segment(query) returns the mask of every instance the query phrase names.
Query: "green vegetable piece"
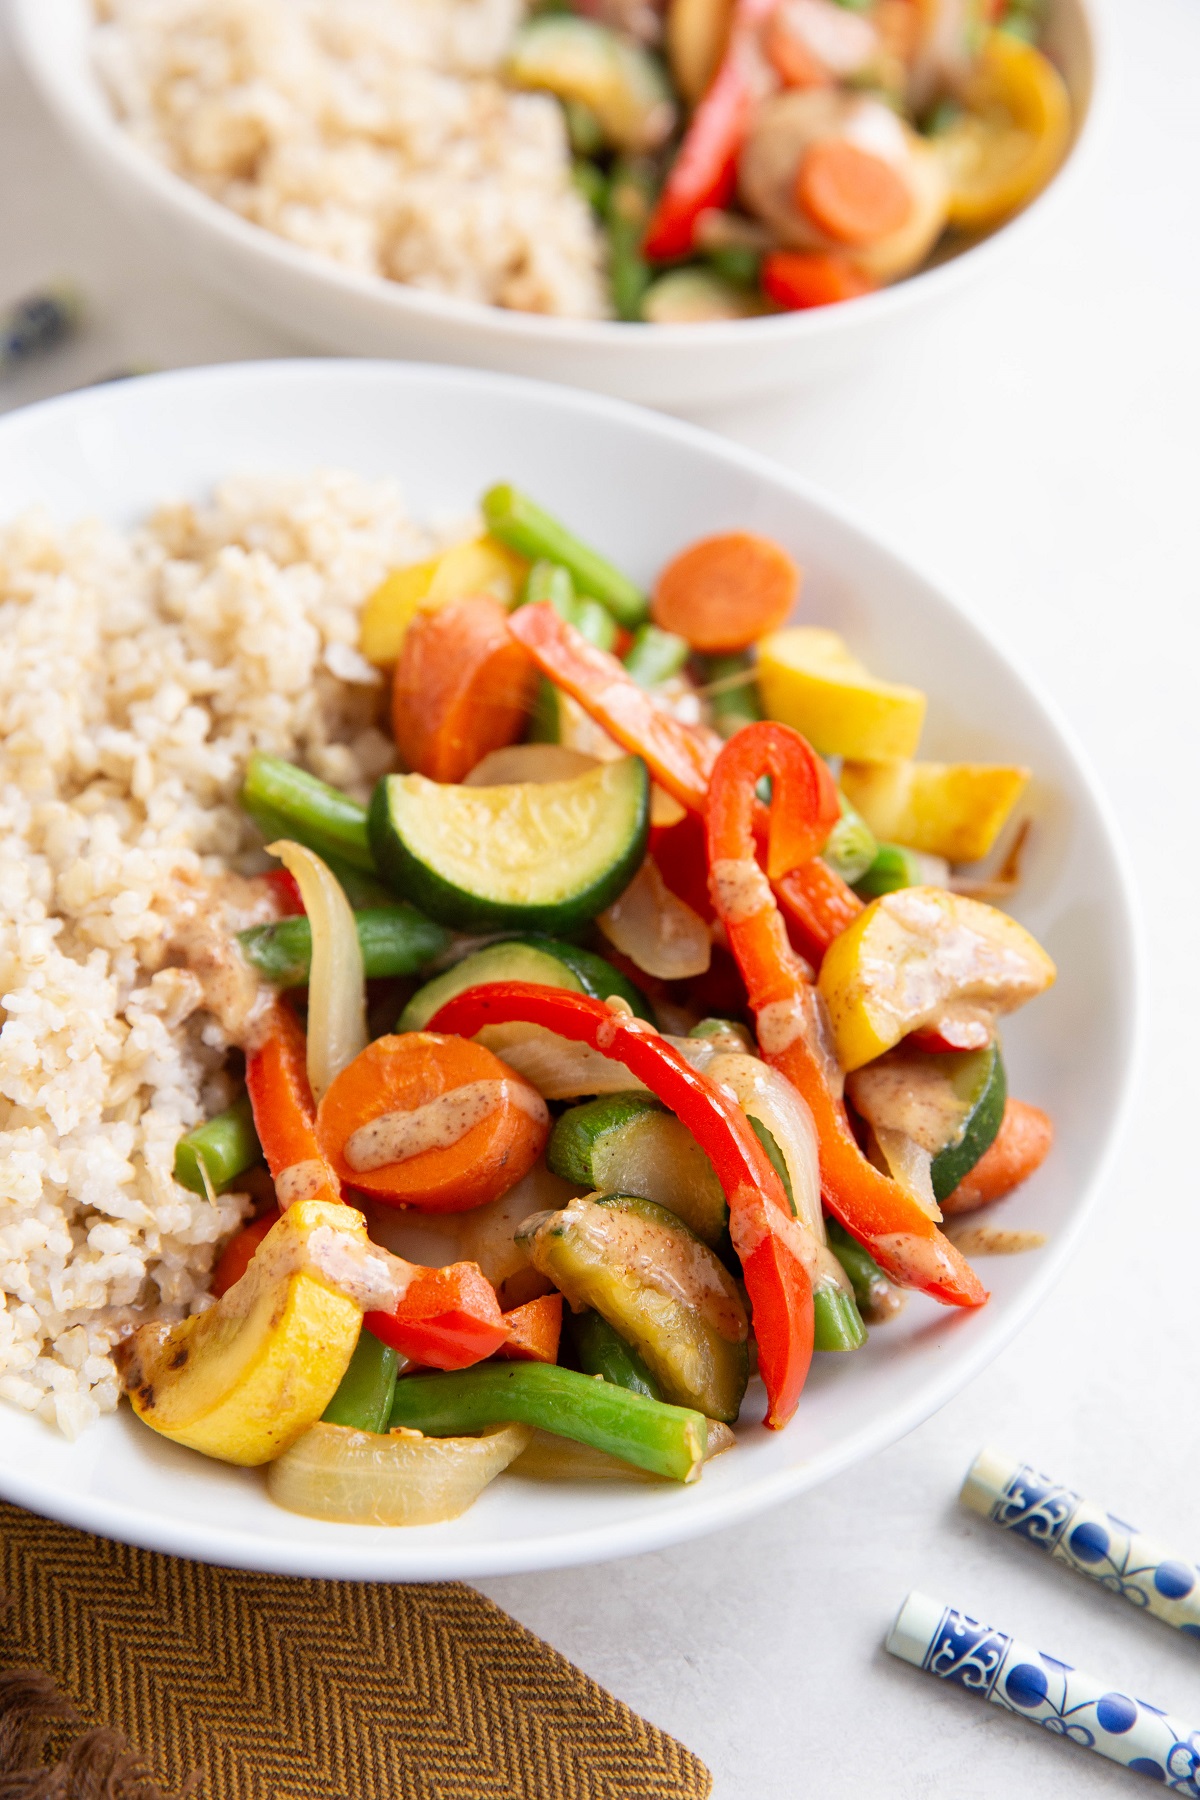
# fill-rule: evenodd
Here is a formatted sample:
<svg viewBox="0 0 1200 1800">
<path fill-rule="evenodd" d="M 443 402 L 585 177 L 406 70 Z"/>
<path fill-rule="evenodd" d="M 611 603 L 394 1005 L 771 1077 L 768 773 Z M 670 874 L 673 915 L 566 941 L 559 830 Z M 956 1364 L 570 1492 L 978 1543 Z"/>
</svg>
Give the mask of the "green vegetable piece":
<svg viewBox="0 0 1200 1800">
<path fill-rule="evenodd" d="M 752 1129 L 766 1153 L 769 1160 L 782 1182 L 793 1217 L 798 1215 L 790 1174 L 785 1160 L 773 1133 L 759 1118 L 747 1114 Z"/>
<path fill-rule="evenodd" d="M 823 860 L 851 886 L 862 879 L 872 869 L 879 853 L 879 845 L 863 818 L 839 790 L 841 817 L 831 832 L 822 852 Z"/>
<path fill-rule="evenodd" d="M 656 1380 L 640 1356 L 599 1313 L 589 1309 L 571 1320 L 571 1331 L 577 1358 L 584 1373 L 593 1376 L 599 1375 L 606 1381 L 661 1402 L 662 1393 Z"/>
<path fill-rule="evenodd" d="M 531 566 L 520 601 L 521 605 L 549 601 L 565 621 L 573 625 L 590 644 L 610 652 L 616 640 L 617 625 L 612 615 L 600 601 L 576 594 L 570 573 L 564 566 L 543 560 Z"/>
<path fill-rule="evenodd" d="M 698 266 L 670 270 L 653 281 L 643 297 L 641 311 L 644 321 L 659 324 L 688 324 L 741 320 L 755 315 L 761 310 L 756 296 L 743 286 L 725 279 L 712 269 Z"/>
<path fill-rule="evenodd" d="M 764 717 L 752 660 L 745 652 L 711 656 L 703 660 L 705 685 L 716 689 L 708 694 L 714 725 L 721 736 L 727 739 L 746 724 L 761 721 Z"/>
<path fill-rule="evenodd" d="M 176 1145 L 173 1173 L 176 1181 L 197 1194 L 220 1193 L 228 1189 L 237 1178 L 261 1159 L 262 1153 L 248 1096 L 244 1094 L 232 1106 L 182 1137 Z"/>
<path fill-rule="evenodd" d="M 478 1433 L 491 1424 L 515 1421 L 579 1441 L 658 1475 L 685 1482 L 697 1479 L 708 1449 L 708 1420 L 697 1411 L 674 1406 L 562 1366 L 530 1363 L 483 1363 L 464 1371 L 411 1376 L 397 1382 L 390 1426 L 406 1426 L 432 1436 L 455 1436 Z"/>
<path fill-rule="evenodd" d="M 372 875 L 376 871 L 367 834 L 367 808 L 286 760 L 256 751 L 250 758 L 241 795 L 242 803 L 270 840 L 281 835 L 295 839 L 325 857 L 329 853 Z"/>
<path fill-rule="evenodd" d="M 934 1195 L 939 1204 L 949 1196 L 980 1159 L 996 1138 L 1002 1123 L 1007 1095 L 1006 1071 L 998 1045 L 994 1043 L 980 1051 L 941 1054 L 931 1058 L 947 1077 L 958 1099 L 970 1107 L 953 1142 L 934 1156 L 930 1167 Z"/>
<path fill-rule="evenodd" d="M 594 1191 L 617 1192 L 639 1196 L 669 1210 L 712 1249 L 723 1244 L 729 1223 L 726 1198 L 708 1157 L 681 1121 L 650 1094 L 633 1091 L 603 1096 L 566 1110 L 557 1120 L 547 1148 L 547 1165 L 554 1174 Z"/>
<path fill-rule="evenodd" d="M 434 783 L 416 775 L 387 775 L 376 787 L 370 813 L 371 842 L 379 865 L 394 889 L 439 923 L 469 931 L 538 930 L 553 934 L 574 931 L 609 906 L 626 889 L 644 859 L 649 831 L 649 778 L 645 763 L 633 756 L 602 764 L 567 782 L 483 788 Z"/>
<path fill-rule="evenodd" d="M 627 672 L 642 688 L 653 688 L 678 674 L 687 661 L 691 649 L 684 638 L 646 622 L 638 628 L 623 661 Z"/>
<path fill-rule="evenodd" d="M 896 1311 L 896 1296 L 891 1284 L 869 1252 L 852 1237 L 838 1221 L 826 1216 L 827 1241 L 830 1249 L 841 1264 L 853 1287 L 856 1301 L 862 1317 L 870 1321 L 889 1317 Z"/>
<path fill-rule="evenodd" d="M 593 115 L 607 143 L 626 149 L 652 149 L 670 133 L 675 113 L 663 66 L 636 41 L 595 21 L 568 15 L 541 15 L 519 27 L 510 50 L 506 72 L 509 82 L 520 87 L 548 90 L 565 102 L 583 103 Z"/>
<path fill-rule="evenodd" d="M 814 1316 L 814 1348 L 823 1351 L 850 1351 L 861 1347 L 867 1337 L 855 1300 L 834 1280 L 819 1280 L 813 1288 Z M 774 1135 L 762 1121 L 751 1115 L 746 1116 L 782 1183 L 794 1217 L 798 1215 L 789 1169 Z"/>
<path fill-rule="evenodd" d="M 451 934 L 406 904 L 394 902 L 386 908 L 356 912 L 355 920 L 367 978 L 413 976 L 446 950 Z M 244 957 L 269 980 L 282 987 L 304 986 L 309 980 L 312 941 L 310 921 L 303 915 L 253 927 L 238 934 Z"/>
<path fill-rule="evenodd" d="M 856 893 L 866 901 L 900 889 L 921 884 L 922 872 L 916 853 L 903 846 L 880 842 L 875 859 L 867 870 L 853 885 Z"/>
<path fill-rule="evenodd" d="M 483 497 L 481 505 L 487 527 L 492 534 L 530 560 L 544 559 L 564 565 L 570 572 L 578 592 L 604 602 L 620 624 L 632 630 L 645 618 L 649 606 L 645 595 L 611 563 L 582 542 L 542 508 L 510 484 L 494 486 Z"/>
<path fill-rule="evenodd" d="M 641 246 L 656 198 L 657 184 L 654 166 L 644 159 L 624 158 L 616 163 L 610 184 L 606 212 L 610 251 L 610 283 L 615 311 L 619 319 L 629 322 L 641 321 L 643 299 L 652 279 L 651 266 L 642 254 Z"/>
<path fill-rule="evenodd" d="M 614 1193 L 601 1199 L 576 1199 L 561 1211 L 536 1214 L 523 1222 L 515 1236 L 534 1266 L 558 1287 L 573 1307 L 590 1306 L 639 1352 L 670 1402 L 696 1408 L 712 1419 L 736 1421 L 748 1379 L 748 1319 L 736 1283 L 717 1257 L 673 1212 L 644 1198 Z"/>
<path fill-rule="evenodd" d="M 418 990 L 404 1009 L 396 1029 L 402 1032 L 423 1030 L 438 1010 L 456 995 L 472 987 L 496 981 L 530 981 L 606 999 L 615 994 L 627 999 L 638 1015 L 654 1023 L 647 1001 L 634 984 L 597 956 L 550 938 L 529 937 L 501 940 L 467 956 Z"/>
<path fill-rule="evenodd" d="M 389 1430 L 399 1360 L 396 1350 L 385 1345 L 364 1327 L 349 1365 L 334 1395 L 322 1416 L 323 1421 L 380 1434 Z"/>
<path fill-rule="evenodd" d="M 706 259 L 712 269 L 727 282 L 757 290 L 762 258 L 761 252 L 743 245 L 727 245 L 708 249 L 705 253 Z"/>
<path fill-rule="evenodd" d="M 700 1020 L 687 1034 L 689 1038 L 718 1039 L 726 1040 L 725 1047 L 732 1053 L 757 1054 L 754 1038 L 746 1026 L 734 1020 L 715 1017 Z"/>
<path fill-rule="evenodd" d="M 574 157 L 590 159 L 600 154 L 605 149 L 605 132 L 600 120 L 593 108 L 580 100 L 568 98 L 563 101 L 563 109 L 569 143 Z M 602 189 L 605 185 L 603 177 L 597 169 Z M 596 169 L 593 162 L 590 167 Z"/>
</svg>

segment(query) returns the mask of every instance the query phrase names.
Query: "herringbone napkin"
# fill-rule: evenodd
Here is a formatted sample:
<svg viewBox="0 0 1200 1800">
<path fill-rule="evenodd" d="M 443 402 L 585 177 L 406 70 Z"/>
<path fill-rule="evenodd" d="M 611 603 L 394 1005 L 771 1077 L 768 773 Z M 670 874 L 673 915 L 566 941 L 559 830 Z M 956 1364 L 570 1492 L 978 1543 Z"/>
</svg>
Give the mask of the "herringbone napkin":
<svg viewBox="0 0 1200 1800">
<path fill-rule="evenodd" d="M 188 1562 L 91 1537 L 0 1503 L 0 1582 L 9 1603 L 0 1636 L 0 1800 L 153 1800 L 190 1790 L 196 1800 L 703 1800 L 711 1791 L 710 1773 L 694 1755 L 618 1701 L 483 1597 L 464 1584 L 377 1585 L 256 1575 Z"/>
</svg>

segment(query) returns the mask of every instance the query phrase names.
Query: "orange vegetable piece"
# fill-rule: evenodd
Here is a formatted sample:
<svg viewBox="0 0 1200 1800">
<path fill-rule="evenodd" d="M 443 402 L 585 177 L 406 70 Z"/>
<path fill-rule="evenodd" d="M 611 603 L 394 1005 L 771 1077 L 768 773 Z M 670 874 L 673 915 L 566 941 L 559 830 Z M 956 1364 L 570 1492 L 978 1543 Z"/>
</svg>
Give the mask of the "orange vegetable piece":
<svg viewBox="0 0 1200 1800">
<path fill-rule="evenodd" d="M 786 87 L 805 89 L 832 85 L 833 78 L 829 69 L 801 38 L 788 29 L 785 12 L 781 7 L 776 13 L 766 33 L 764 48 L 769 61 Z"/>
<path fill-rule="evenodd" d="M 285 1204 L 300 1196 L 341 1201 L 340 1185 L 322 1155 L 315 1132 L 316 1109 L 307 1073 L 305 1030 L 288 1004 L 277 1000 L 260 1029 L 258 1047 L 247 1057 L 246 1082 L 259 1139 L 271 1174 Z M 291 1193 L 285 1180 L 282 1190 L 278 1185 L 291 1169 L 300 1171 Z"/>
<path fill-rule="evenodd" d="M 536 1091 L 484 1047 L 461 1037 L 418 1032 L 383 1037 L 369 1044 L 333 1082 L 323 1098 L 317 1116 L 317 1133 L 323 1153 L 344 1182 L 384 1201 L 434 1212 L 460 1212 L 485 1204 L 514 1186 L 536 1162 L 550 1133 L 546 1106 Z M 353 1165 L 345 1154 L 353 1134 L 390 1114 L 411 1114 L 428 1107 L 418 1127 L 442 1142 L 374 1168 Z M 455 1139 L 454 1102 L 438 1109 L 431 1104 L 462 1089 L 473 1089 L 480 1105 L 491 1105 L 481 1117 L 470 1105 L 471 1095 L 463 1094 L 464 1117 L 477 1116 Z M 480 1093 L 474 1084 L 497 1084 L 494 1094 Z"/>
<path fill-rule="evenodd" d="M 764 294 L 785 310 L 799 310 L 837 303 L 862 296 L 874 290 L 876 284 L 858 270 L 844 257 L 834 254 L 787 251 L 774 251 L 763 259 L 760 279 Z"/>
<path fill-rule="evenodd" d="M 533 704 L 537 670 L 526 649 L 509 634 L 506 610 L 494 597 L 469 598 L 430 613 L 420 613 L 408 629 L 394 674 L 392 720 L 396 746 L 409 769 L 438 782 L 459 783 L 488 752 L 512 744 L 521 736 Z"/>
<path fill-rule="evenodd" d="M 281 1215 L 277 1207 L 237 1232 L 221 1253 L 214 1268 L 210 1284 L 210 1291 L 217 1300 L 238 1282 L 245 1273 L 259 1246 Z"/>
<path fill-rule="evenodd" d="M 859 246 L 876 242 L 904 226 L 914 206 L 911 190 L 893 163 L 844 138 L 827 138 L 814 143 L 802 160 L 796 181 L 795 198 L 797 205 L 819 228 L 842 243 Z"/>
<path fill-rule="evenodd" d="M 563 1310 L 562 1294 L 555 1292 L 533 1300 L 503 1315 L 510 1335 L 498 1354 L 513 1360 L 527 1360 L 553 1364 L 557 1362 Z"/>
<path fill-rule="evenodd" d="M 801 575 L 788 552 L 770 539 L 739 530 L 699 540 L 669 563 L 659 576 L 652 602 L 653 621 L 663 629 L 684 637 L 694 649 L 708 654 L 741 651 L 784 623 L 795 603 Z"/>
<path fill-rule="evenodd" d="M 1052 1148 L 1054 1133 L 1052 1121 L 1041 1109 L 1010 1097 L 1007 1101 L 1000 1129 L 991 1146 L 942 1204 L 942 1212 L 948 1216 L 973 1211 L 1005 1196 L 1034 1173 Z"/>
<path fill-rule="evenodd" d="M 421 1366 L 446 1370 L 466 1368 L 495 1354 L 506 1342 L 509 1330 L 493 1288 L 475 1263 L 461 1263 L 438 1269 L 427 1269 L 414 1279 L 393 1313 L 368 1312 L 363 1324 L 380 1340 Z"/>
</svg>

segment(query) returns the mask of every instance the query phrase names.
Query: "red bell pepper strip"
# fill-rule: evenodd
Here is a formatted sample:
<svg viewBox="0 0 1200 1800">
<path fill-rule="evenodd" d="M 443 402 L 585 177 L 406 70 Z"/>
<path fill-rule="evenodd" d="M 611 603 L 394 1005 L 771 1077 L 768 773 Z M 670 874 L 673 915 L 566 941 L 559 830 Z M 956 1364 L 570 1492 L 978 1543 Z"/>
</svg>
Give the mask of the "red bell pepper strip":
<svg viewBox="0 0 1200 1800">
<path fill-rule="evenodd" d="M 828 1207 L 896 1282 L 920 1288 L 945 1303 L 971 1307 L 983 1304 L 989 1296 L 972 1269 L 905 1188 L 870 1165 L 854 1138 L 840 1093 L 840 1072 L 825 1044 L 818 996 L 805 968 L 787 942 L 781 915 L 759 871 L 754 842 L 755 784 L 766 773 L 773 779 L 768 867 L 787 857 L 798 828 L 796 817 L 814 806 L 826 767 L 804 738 L 785 725 L 764 723 L 747 726 L 726 744 L 714 772 L 708 816 L 708 836 L 714 900 L 748 990 L 764 1058 L 791 1080 L 811 1109 L 817 1131 L 823 1195 Z M 777 852 L 774 839 L 787 833 Z"/>
<path fill-rule="evenodd" d="M 878 284 L 857 269 L 846 257 L 822 252 L 813 253 L 786 251 L 775 251 L 764 256 L 760 278 L 764 293 L 784 310 L 804 310 L 841 302 L 873 292 Z"/>
<path fill-rule="evenodd" d="M 514 1360 L 528 1360 L 551 1364 L 557 1363 L 563 1315 L 563 1299 L 560 1292 L 543 1295 L 503 1314 L 508 1336 L 499 1353 L 504 1358 Z"/>
<path fill-rule="evenodd" d="M 428 1022 L 427 1030 L 473 1036 L 487 1025 L 515 1021 L 530 1021 L 619 1061 L 677 1114 L 710 1158 L 729 1204 L 731 1237 L 738 1253 L 751 1305 L 761 1373 L 768 1393 L 767 1427 L 780 1429 L 794 1413 L 811 1359 L 813 1336 L 812 1288 L 782 1184 L 739 1106 L 698 1072 L 646 1022 L 614 1012 L 606 1003 L 583 995 L 524 982 L 498 982 L 469 989 L 447 1002 Z"/>
<path fill-rule="evenodd" d="M 753 34 L 774 9 L 778 0 L 737 0 L 727 50 L 715 76 L 697 106 L 648 225 L 643 242 L 643 253 L 652 260 L 671 260 L 688 254 L 693 247 L 696 222 L 703 210 L 724 207 L 734 194 L 737 160 L 755 102 L 770 81 L 767 65 L 758 56 Z"/>
<path fill-rule="evenodd" d="M 301 916 L 306 912 L 298 883 L 289 870 L 280 868 L 269 871 L 264 878 L 272 892 L 281 917 Z"/>
<path fill-rule="evenodd" d="M 421 1269 L 392 1313 L 368 1312 L 362 1322 L 378 1339 L 423 1366 L 444 1370 L 464 1369 L 495 1354 L 508 1340 L 509 1330 L 494 1290 L 475 1263 L 461 1263 L 438 1269 Z"/>
<path fill-rule="evenodd" d="M 708 727 L 683 725 L 657 697 L 636 685 L 615 658 L 592 646 L 546 602 L 520 608 L 510 619 L 509 627 L 529 649 L 544 674 L 573 697 L 625 750 L 643 757 L 657 781 L 693 814 L 705 815 L 710 778 L 724 741 Z M 796 927 L 802 953 L 818 967 L 828 946 L 862 909 L 862 902 L 836 873 L 809 851 L 807 859 L 772 881 L 777 895 Z M 765 841 L 766 811 L 758 805 L 755 816 Z M 668 863 L 661 865 L 668 884 L 676 891 Z M 710 910 L 697 907 L 707 919 Z"/>
<path fill-rule="evenodd" d="M 236 1233 L 222 1251 L 214 1267 L 210 1282 L 210 1291 L 214 1298 L 220 1299 L 245 1273 L 260 1244 L 282 1214 L 275 1208 Z"/>
<path fill-rule="evenodd" d="M 315 1130 L 316 1109 L 306 1070 L 306 1040 L 303 1028 L 286 1002 L 276 1002 L 258 1048 L 248 1057 L 246 1079 L 258 1134 L 283 1207 L 297 1197 L 342 1202 L 340 1181 L 322 1151 Z M 508 1336 L 495 1292 L 475 1264 L 460 1264 L 446 1270 L 420 1270 L 392 1315 L 372 1311 L 363 1321 L 375 1335 L 421 1364 L 442 1369 L 462 1369 L 495 1353 Z M 217 1268 L 237 1251 L 242 1263 L 231 1262 L 226 1288 L 241 1276 L 274 1219 L 258 1222 L 232 1240 Z"/>
</svg>

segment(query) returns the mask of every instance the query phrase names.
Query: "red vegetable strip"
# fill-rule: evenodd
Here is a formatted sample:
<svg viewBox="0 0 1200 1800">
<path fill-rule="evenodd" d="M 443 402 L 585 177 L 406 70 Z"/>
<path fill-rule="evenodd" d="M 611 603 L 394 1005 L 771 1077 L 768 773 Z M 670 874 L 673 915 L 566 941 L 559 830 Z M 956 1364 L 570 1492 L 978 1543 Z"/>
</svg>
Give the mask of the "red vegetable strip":
<svg viewBox="0 0 1200 1800">
<path fill-rule="evenodd" d="M 462 1263 L 439 1269 L 423 1269 L 413 1281 L 393 1313 L 368 1312 L 363 1323 L 378 1339 L 423 1366 L 445 1370 L 464 1369 L 496 1353 L 508 1339 L 509 1330 L 495 1292 L 475 1263 Z"/>
<path fill-rule="evenodd" d="M 741 867 L 747 875 L 740 889 L 730 876 L 714 880 L 714 898 L 748 990 L 764 1057 L 791 1080 L 811 1108 L 817 1130 L 822 1188 L 826 1204 L 895 1281 L 920 1288 L 947 1304 L 978 1306 L 989 1297 L 974 1272 L 905 1188 L 873 1168 L 860 1151 L 822 1048 L 816 993 L 787 941 L 781 915 L 762 884 L 755 892 L 754 787 L 764 773 L 772 776 L 771 833 L 778 812 L 787 819 L 817 787 L 823 762 L 799 734 L 777 723 L 748 725 L 726 744 L 713 775 L 708 820 L 710 866 Z"/>
<path fill-rule="evenodd" d="M 700 1074 L 647 1023 L 620 1015 L 596 999 L 531 983 L 502 981 L 469 989 L 449 1001 L 428 1023 L 428 1030 L 473 1036 L 486 1025 L 517 1020 L 539 1024 L 573 1041 L 583 1042 L 623 1064 L 675 1112 L 709 1156 L 729 1204 L 731 1236 L 740 1259 L 751 1304 L 761 1372 L 768 1395 L 767 1427 L 779 1429 L 795 1410 L 811 1359 L 813 1323 L 811 1287 L 807 1269 L 793 1241 L 795 1231 L 783 1187 L 739 1106 Z"/>
<path fill-rule="evenodd" d="M 305 1032 L 291 1008 L 283 1001 L 276 1001 L 258 1048 L 247 1059 L 246 1082 L 259 1139 L 278 1192 L 283 1207 L 299 1195 L 287 1193 L 289 1171 L 305 1168 L 304 1198 L 342 1201 L 341 1185 L 321 1150 L 315 1131 L 316 1108 L 307 1074 Z"/>
</svg>

